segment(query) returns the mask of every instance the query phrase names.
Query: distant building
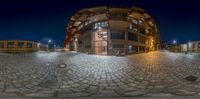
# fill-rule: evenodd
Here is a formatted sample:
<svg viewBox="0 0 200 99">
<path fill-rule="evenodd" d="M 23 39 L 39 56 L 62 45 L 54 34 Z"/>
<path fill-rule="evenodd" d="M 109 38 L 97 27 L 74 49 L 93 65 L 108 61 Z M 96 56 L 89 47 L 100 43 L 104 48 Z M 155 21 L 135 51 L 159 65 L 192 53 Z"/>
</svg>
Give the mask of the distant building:
<svg viewBox="0 0 200 99">
<path fill-rule="evenodd" d="M 40 47 L 37 42 L 22 40 L 3 40 L 1 41 L 0 42 L 0 52 L 28 52 L 39 51 L 40 49 L 41 44 Z M 46 47 L 47 49 L 48 47 L 43 45 L 43 47 L 41 48 L 42 50 Z"/>
<path fill-rule="evenodd" d="M 187 52 L 188 51 L 187 48 L 187 44 L 180 44 L 181 50 L 179 51 L 183 52 Z"/>
<path fill-rule="evenodd" d="M 49 48 L 47 44 L 44 44 L 38 43 L 38 51 L 47 51 Z"/>
<path fill-rule="evenodd" d="M 170 47 L 169 45 L 169 50 L 173 52 L 180 52 L 181 50 L 181 46 L 179 45 L 171 45 Z"/>
<path fill-rule="evenodd" d="M 200 53 L 200 41 L 193 41 L 189 42 L 185 44 L 181 44 L 180 47 L 181 45 L 181 50 L 179 51 L 183 52 L 187 52 Z"/>
<path fill-rule="evenodd" d="M 123 53 L 127 54 L 143 52 L 157 50 L 161 48 L 160 41 L 160 34 L 158 30 L 157 26 L 153 18 L 144 10 L 140 8 L 134 7 L 127 8 L 117 7 L 107 7 L 103 6 L 101 7 L 96 7 L 87 9 L 83 9 L 78 12 L 73 16 L 72 17 L 67 29 L 68 30 L 66 34 L 65 44 L 65 48 L 72 50 L 83 52 L 87 52 L 96 54 L 105 55 L 113 55 L 117 53 Z"/>
</svg>

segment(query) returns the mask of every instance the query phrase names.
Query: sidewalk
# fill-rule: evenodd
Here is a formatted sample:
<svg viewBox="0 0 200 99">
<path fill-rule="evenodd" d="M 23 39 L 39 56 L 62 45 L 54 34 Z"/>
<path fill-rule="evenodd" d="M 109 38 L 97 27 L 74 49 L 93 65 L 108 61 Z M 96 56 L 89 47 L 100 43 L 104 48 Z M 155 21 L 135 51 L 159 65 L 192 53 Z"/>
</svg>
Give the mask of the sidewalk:
<svg viewBox="0 0 200 99">
<path fill-rule="evenodd" d="M 91 97 L 77 98 L 66 98 L 69 99 L 199 99 L 200 97 L 196 96 L 184 96 L 186 97 L 182 96 L 175 96 L 171 97 L 120 97 L 106 98 L 97 98 Z M 0 97 L 0 99 L 67 99 L 65 98 L 58 98 L 54 97 L 50 98 L 40 98 L 26 97 L 10 97 L 4 96 L 6 97 Z"/>
</svg>

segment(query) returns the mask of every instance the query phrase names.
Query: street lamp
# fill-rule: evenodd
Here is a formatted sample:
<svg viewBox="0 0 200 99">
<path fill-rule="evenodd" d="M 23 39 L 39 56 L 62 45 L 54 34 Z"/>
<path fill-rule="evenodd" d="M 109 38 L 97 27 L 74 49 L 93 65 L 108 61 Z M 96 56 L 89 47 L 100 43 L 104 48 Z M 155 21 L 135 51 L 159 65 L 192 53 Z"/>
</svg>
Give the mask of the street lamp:
<svg viewBox="0 0 200 99">
<path fill-rule="evenodd" d="M 177 45 L 177 41 L 175 40 L 173 40 L 173 44 Z"/>
<path fill-rule="evenodd" d="M 40 51 L 40 47 L 41 43 L 38 43 L 37 46 L 39 51 Z"/>
<path fill-rule="evenodd" d="M 192 52 L 192 42 L 189 41 L 188 44 L 188 48 L 189 52 Z"/>
<path fill-rule="evenodd" d="M 175 40 L 173 40 L 173 44 L 175 45 L 175 52 L 178 52 L 177 41 Z"/>
<path fill-rule="evenodd" d="M 53 41 L 49 40 L 48 40 L 48 51 L 49 49 L 49 44 Z"/>
</svg>

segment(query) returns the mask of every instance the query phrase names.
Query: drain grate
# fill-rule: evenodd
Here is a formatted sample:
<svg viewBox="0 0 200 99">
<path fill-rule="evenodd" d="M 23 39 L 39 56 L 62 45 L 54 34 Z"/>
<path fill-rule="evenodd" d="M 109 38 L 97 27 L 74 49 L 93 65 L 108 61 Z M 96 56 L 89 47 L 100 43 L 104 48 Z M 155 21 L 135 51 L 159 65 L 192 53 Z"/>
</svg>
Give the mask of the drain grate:
<svg viewBox="0 0 200 99">
<path fill-rule="evenodd" d="M 59 68 L 63 68 L 67 67 L 67 64 L 61 63 L 63 64 L 58 64 L 58 66 Z"/>
<path fill-rule="evenodd" d="M 186 79 L 186 80 L 191 82 L 195 82 L 198 78 L 195 76 L 191 75 L 184 78 Z"/>
</svg>

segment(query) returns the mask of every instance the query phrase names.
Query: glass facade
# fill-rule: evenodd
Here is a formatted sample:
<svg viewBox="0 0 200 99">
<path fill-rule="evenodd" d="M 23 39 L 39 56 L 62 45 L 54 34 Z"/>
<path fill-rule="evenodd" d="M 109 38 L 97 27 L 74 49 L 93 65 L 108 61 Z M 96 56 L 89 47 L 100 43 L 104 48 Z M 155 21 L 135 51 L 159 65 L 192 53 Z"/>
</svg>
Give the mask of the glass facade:
<svg viewBox="0 0 200 99">
<path fill-rule="evenodd" d="M 138 41 L 138 37 L 137 34 L 129 33 L 128 34 L 128 40 L 133 41 Z"/>
<path fill-rule="evenodd" d="M 138 22 L 138 21 L 134 19 L 132 20 L 133 24 L 136 24 L 137 26 Z"/>
<path fill-rule="evenodd" d="M 118 39 L 125 40 L 125 33 L 121 31 L 117 31 L 111 30 L 111 39 Z"/>
<path fill-rule="evenodd" d="M 101 30 L 97 30 L 96 32 L 93 32 L 92 37 L 92 48 L 93 52 L 97 54 L 106 55 L 107 53 L 107 29 L 99 29 Z"/>
<path fill-rule="evenodd" d="M 147 23 L 152 20 L 153 23 L 153 19 L 150 17 L 147 19 L 143 14 L 147 12 L 141 12 L 132 8 L 110 7 L 106 7 L 98 8 L 97 6 L 96 10 L 92 9 L 85 9 L 76 14 L 68 28 L 70 28 L 67 33 L 66 38 L 65 44 L 65 48 L 69 48 L 69 49 L 78 51 L 95 53 L 96 54 L 113 54 L 117 51 L 119 51 L 124 53 L 131 52 L 129 53 L 136 52 L 145 51 L 145 47 L 149 48 L 151 50 L 155 50 L 156 46 L 159 42 L 159 34 L 157 39 L 156 37 L 159 33 L 154 30 L 158 27 L 152 27 Z M 145 42 L 149 42 L 149 37 L 153 36 L 155 39 L 153 45 L 155 45 L 155 46 L 150 46 L 152 45 Z M 73 41 L 70 39 L 76 36 L 76 34 L 77 34 L 78 34 L 76 38 L 79 41 Z M 75 35 L 71 37 L 67 35 Z M 78 26 L 77 28 L 77 24 L 81 24 Z M 156 34 L 152 35 L 154 34 L 152 33 L 158 33 Z M 133 41 L 135 42 L 130 42 Z"/>
<path fill-rule="evenodd" d="M 137 32 L 138 32 L 138 25 L 134 23 L 132 23 L 129 25 L 129 29 L 134 31 Z"/>
<path fill-rule="evenodd" d="M 108 27 L 108 22 L 106 21 L 102 21 L 104 22 L 98 22 L 94 24 L 94 29 L 104 28 Z"/>
<path fill-rule="evenodd" d="M 108 26 L 108 22 L 106 21 L 101 21 L 103 22 L 89 23 L 87 21 L 87 25 L 83 26 L 84 25 L 80 25 L 78 28 L 78 30 L 80 30 L 84 29 L 85 33 L 87 31 L 95 30 L 103 28 L 107 28 Z"/>
</svg>

